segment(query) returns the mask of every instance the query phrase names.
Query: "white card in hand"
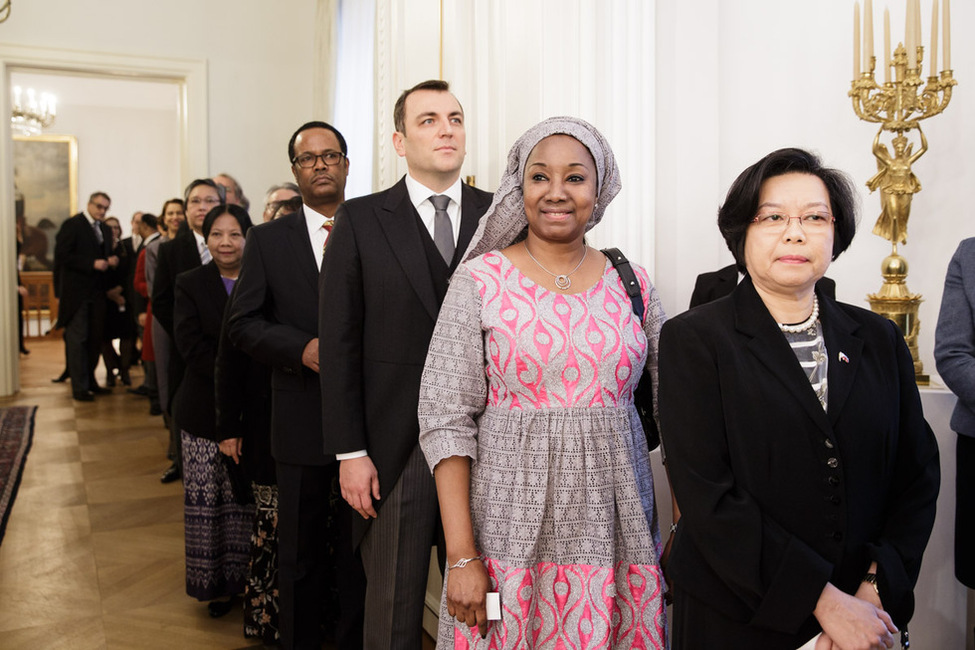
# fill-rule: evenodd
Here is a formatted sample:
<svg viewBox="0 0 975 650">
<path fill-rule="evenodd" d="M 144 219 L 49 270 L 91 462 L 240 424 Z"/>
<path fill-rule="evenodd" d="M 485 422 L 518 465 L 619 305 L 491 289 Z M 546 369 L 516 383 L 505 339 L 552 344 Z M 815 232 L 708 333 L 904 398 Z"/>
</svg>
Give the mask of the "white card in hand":
<svg viewBox="0 0 975 650">
<path fill-rule="evenodd" d="M 500 597 L 498 592 L 488 592 L 486 595 L 486 611 L 488 621 L 500 620 L 501 618 Z"/>
</svg>

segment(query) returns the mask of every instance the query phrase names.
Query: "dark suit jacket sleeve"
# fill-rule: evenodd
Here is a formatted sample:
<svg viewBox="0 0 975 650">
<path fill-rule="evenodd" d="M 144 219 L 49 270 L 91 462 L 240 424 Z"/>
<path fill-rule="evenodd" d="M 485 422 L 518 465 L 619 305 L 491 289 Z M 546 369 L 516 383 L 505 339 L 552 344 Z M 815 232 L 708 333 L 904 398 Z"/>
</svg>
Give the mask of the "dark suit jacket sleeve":
<svg viewBox="0 0 975 650">
<path fill-rule="evenodd" d="M 364 311 L 363 275 L 354 226 L 355 217 L 343 205 L 337 210 L 335 223 L 326 248 L 320 278 L 319 327 L 319 341 L 327 341 L 327 345 L 319 345 L 323 416 L 329 423 L 324 436 L 325 454 L 337 454 L 369 449 L 364 423 L 363 361 Z"/>
<path fill-rule="evenodd" d="M 235 288 L 235 297 L 232 305 L 229 326 L 229 338 L 236 346 L 259 362 L 271 367 L 287 368 L 300 375 L 302 371 L 301 357 L 305 347 L 314 337 L 295 327 L 274 321 L 270 318 L 273 296 L 269 282 L 269 275 L 275 262 L 275 255 L 288 253 L 274 250 L 259 228 L 251 228 L 247 235 L 241 270 Z M 301 278 L 288 278 L 287 282 L 299 282 Z"/>
<path fill-rule="evenodd" d="M 960 244 L 949 264 L 945 280 L 935 340 L 935 354 L 937 369 L 950 390 L 957 395 L 961 403 L 970 413 L 963 428 L 958 427 L 957 417 L 953 417 L 952 425 L 955 430 L 972 436 L 975 431 L 972 427 L 975 422 L 975 312 L 975 244 L 975 239 L 967 239 Z"/>
<path fill-rule="evenodd" d="M 693 545 L 706 557 L 695 569 L 720 572 L 720 579 L 753 613 L 751 624 L 793 634 L 810 615 L 833 570 L 833 565 L 802 541 L 789 533 L 777 522 L 767 518 L 754 498 L 736 485 L 735 468 L 731 467 L 721 396 L 721 383 L 712 343 L 685 320 L 675 319 L 663 324 L 660 346 L 660 403 L 661 431 L 667 452 L 669 472 L 685 524 L 679 528 L 674 550 L 679 550 L 680 536 L 692 530 L 700 536 Z M 684 574 L 683 580 L 694 580 L 698 578 Z"/>
<path fill-rule="evenodd" d="M 153 309 L 153 317 L 172 338 L 174 333 L 174 321 L 175 251 L 174 246 L 177 240 L 171 240 L 161 245 L 158 251 L 157 262 L 151 297 Z"/>
<path fill-rule="evenodd" d="M 893 322 L 887 321 L 888 333 L 896 350 L 897 375 L 900 386 L 900 432 L 894 464 L 895 480 L 885 505 L 888 512 L 884 529 L 878 540 L 869 546 L 870 557 L 878 563 L 878 586 L 883 605 L 898 626 L 905 626 L 915 610 L 913 590 L 919 575 L 922 555 L 933 527 L 940 482 L 940 462 L 936 438 L 925 420 L 916 382 L 912 357 L 900 331 Z"/>
<path fill-rule="evenodd" d="M 217 440 L 243 437 L 243 429 L 241 419 L 243 411 L 245 395 L 245 384 L 248 366 L 248 357 L 231 343 L 229 336 L 229 320 L 237 289 L 236 285 L 229 299 L 221 329 L 216 358 L 215 369 L 216 435 Z"/>
<path fill-rule="evenodd" d="M 194 284 L 193 279 L 199 280 L 200 275 L 192 272 L 189 278 L 186 273 L 177 275 L 175 289 L 174 337 L 176 346 L 188 369 L 212 381 L 216 356 L 216 340 L 205 332 L 204 311 L 211 305 L 207 304 L 207 297 L 200 283 Z"/>
</svg>

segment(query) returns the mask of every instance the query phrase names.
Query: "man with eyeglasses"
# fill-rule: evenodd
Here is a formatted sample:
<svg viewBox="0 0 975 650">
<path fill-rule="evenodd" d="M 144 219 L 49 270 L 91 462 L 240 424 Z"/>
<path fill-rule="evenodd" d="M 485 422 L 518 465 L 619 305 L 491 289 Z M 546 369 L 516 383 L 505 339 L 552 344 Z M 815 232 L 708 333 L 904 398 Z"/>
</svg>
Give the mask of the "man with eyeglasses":
<svg viewBox="0 0 975 650">
<path fill-rule="evenodd" d="M 367 577 L 365 648 L 387 650 L 420 648 L 426 583 L 438 512 L 435 483 L 418 444 L 418 392 L 426 354 L 448 283 L 493 196 L 462 183 L 459 176 L 466 152 L 464 111 L 446 82 L 433 79 L 403 92 L 395 104 L 392 142 L 398 155 L 405 157 L 409 174 L 385 191 L 349 201 L 340 208 L 332 241 L 324 259 L 319 301 L 325 449 L 339 457 L 342 495 L 357 512 L 354 540 L 360 550 Z"/>
<path fill-rule="evenodd" d="M 111 254 L 112 232 L 102 223 L 112 202 L 106 193 L 98 191 L 91 194 L 86 210 L 66 220 L 57 233 L 54 260 L 60 299 L 57 326 L 65 328 L 64 337 L 67 363 L 74 400 L 92 402 L 93 395 L 111 392 L 96 383 L 94 375 L 102 345 L 105 317 L 106 271 L 118 265 L 118 257 Z"/>
<path fill-rule="evenodd" d="M 297 212 L 302 203 L 298 186 L 295 183 L 287 182 L 286 183 L 276 184 L 270 187 L 265 196 L 265 204 L 263 216 L 263 222 L 273 221 L 276 218 Z"/>
<path fill-rule="evenodd" d="M 168 336 L 170 341 L 174 341 L 174 306 L 176 277 L 181 273 L 198 267 L 210 261 L 211 257 L 202 233 L 202 227 L 206 214 L 215 207 L 224 203 L 223 188 L 210 179 L 196 179 L 188 185 L 184 194 L 186 221 L 172 238 L 159 246 L 151 299 L 154 320 L 158 322 Z M 168 404 L 161 404 L 170 425 L 170 447 L 175 453 L 173 464 L 163 473 L 160 480 L 165 484 L 181 477 L 181 438 L 178 424 L 172 416 L 171 404 L 184 374 L 185 364 L 178 352 L 177 346 L 173 343 L 169 348 L 167 385 L 168 389 Z"/>
<path fill-rule="evenodd" d="M 278 487 L 278 581 L 281 645 L 285 648 L 321 648 L 321 625 L 326 595 L 337 586 L 339 615 L 333 629 L 337 648 L 361 648 L 363 583 L 360 563 L 352 554 L 349 529 L 352 513 L 337 493 L 337 464 L 334 457 L 323 452 L 321 395 L 319 381 L 318 296 L 319 270 L 336 210 L 343 201 L 349 164 L 346 141 L 339 131 L 326 122 L 314 121 L 297 128 L 288 145 L 288 157 L 303 203 L 298 211 L 254 227 L 248 232 L 241 269 L 229 309 L 229 339 L 258 362 L 272 367 L 271 442 Z M 334 548 L 334 572 L 327 556 Z"/>
</svg>

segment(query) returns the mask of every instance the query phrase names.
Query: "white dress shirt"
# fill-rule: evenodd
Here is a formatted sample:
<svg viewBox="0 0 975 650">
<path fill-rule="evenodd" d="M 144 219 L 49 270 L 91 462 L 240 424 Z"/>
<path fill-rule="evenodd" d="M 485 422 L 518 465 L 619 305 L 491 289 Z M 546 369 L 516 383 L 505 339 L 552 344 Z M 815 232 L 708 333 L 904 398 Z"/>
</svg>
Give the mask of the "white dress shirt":
<svg viewBox="0 0 975 650">
<path fill-rule="evenodd" d="M 324 227 L 325 220 L 333 217 L 323 215 L 311 208 L 307 204 L 303 204 L 303 211 L 305 218 L 313 253 L 315 257 L 317 266 L 320 272 L 322 263 L 324 247 L 329 233 Z"/>
</svg>

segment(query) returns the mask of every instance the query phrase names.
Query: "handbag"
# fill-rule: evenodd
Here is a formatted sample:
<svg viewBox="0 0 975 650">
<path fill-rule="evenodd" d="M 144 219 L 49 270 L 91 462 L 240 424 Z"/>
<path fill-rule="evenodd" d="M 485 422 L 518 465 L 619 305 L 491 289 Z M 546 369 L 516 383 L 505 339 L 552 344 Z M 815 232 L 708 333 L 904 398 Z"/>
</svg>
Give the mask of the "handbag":
<svg viewBox="0 0 975 650">
<path fill-rule="evenodd" d="M 660 445 L 660 436 L 656 421 L 653 415 L 653 388 L 651 375 L 644 366 L 643 372 L 634 393 L 634 401 L 646 438 L 649 452 L 655 449 Z M 622 280 L 624 288 L 631 300 L 633 311 L 642 323 L 644 319 L 644 304 L 639 282 L 628 260 L 618 248 L 607 248 L 600 251 L 608 257 Z"/>
</svg>

